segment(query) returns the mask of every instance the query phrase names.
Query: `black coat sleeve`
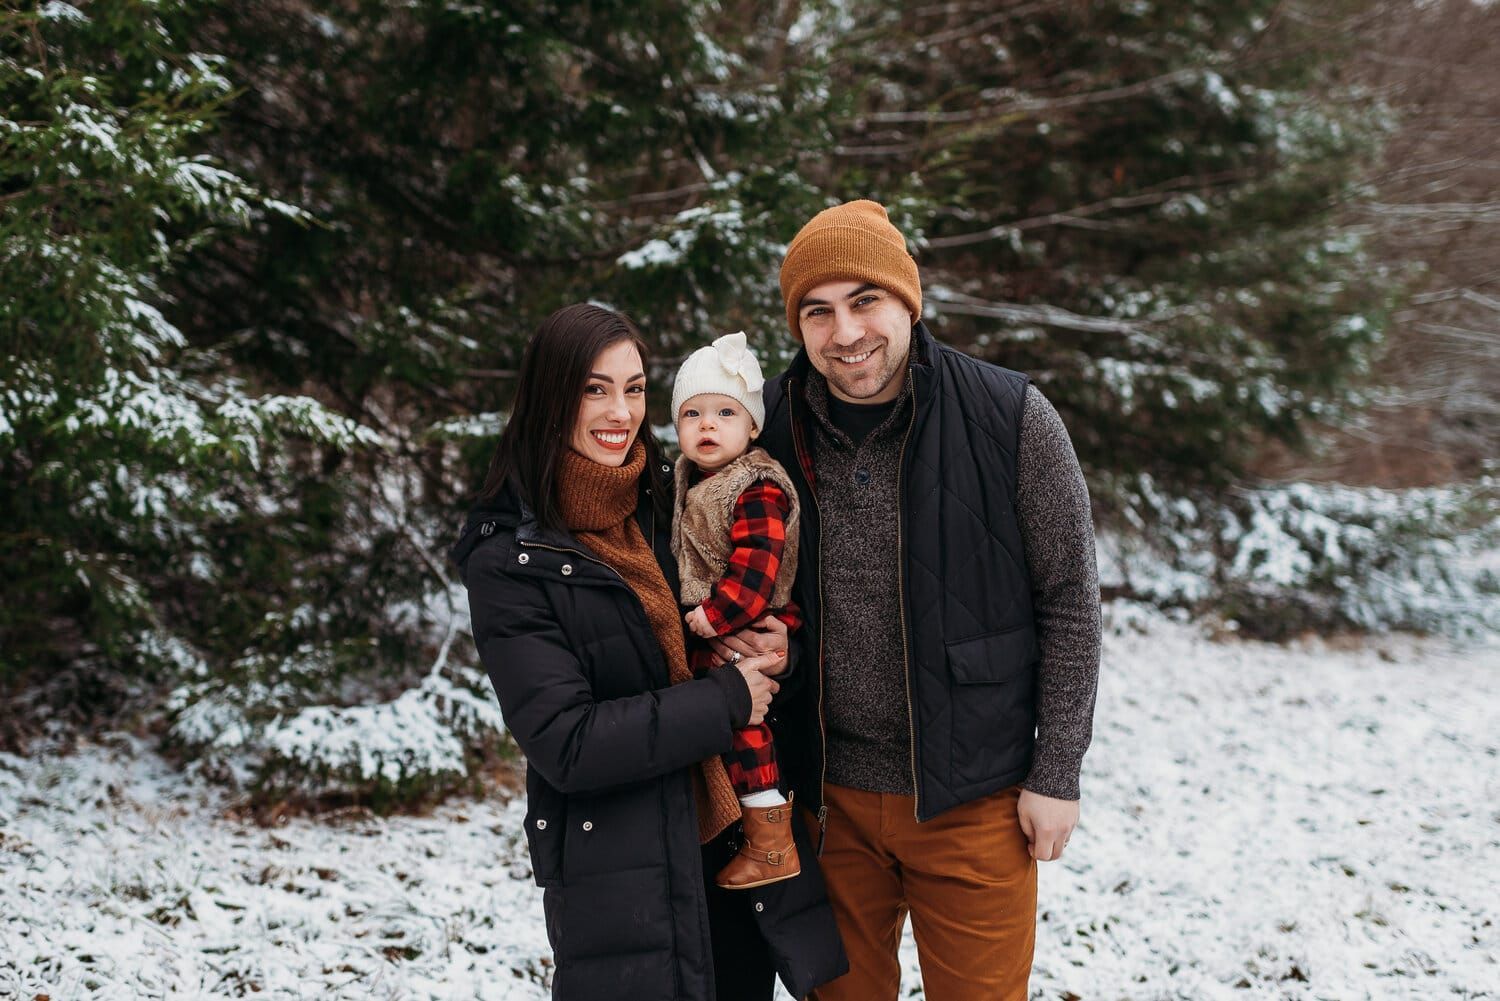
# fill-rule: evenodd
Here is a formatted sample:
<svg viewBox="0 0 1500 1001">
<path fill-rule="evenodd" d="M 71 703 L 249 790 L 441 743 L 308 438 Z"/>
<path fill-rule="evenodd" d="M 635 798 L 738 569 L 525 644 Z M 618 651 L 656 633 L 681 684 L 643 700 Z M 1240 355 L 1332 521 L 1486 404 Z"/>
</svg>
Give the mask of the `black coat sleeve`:
<svg viewBox="0 0 1500 1001">
<path fill-rule="evenodd" d="M 491 554 L 501 547 L 488 547 L 473 554 L 466 569 L 473 632 L 480 657 L 496 691 L 506 723 L 528 762 L 552 785 L 565 793 L 591 792 L 651 779 L 730 750 L 732 729 L 742 721 L 742 702 L 730 681 L 743 686 L 744 680 L 707 677 L 627 697 L 596 702 L 585 674 L 536 581 L 504 574 Z"/>
</svg>

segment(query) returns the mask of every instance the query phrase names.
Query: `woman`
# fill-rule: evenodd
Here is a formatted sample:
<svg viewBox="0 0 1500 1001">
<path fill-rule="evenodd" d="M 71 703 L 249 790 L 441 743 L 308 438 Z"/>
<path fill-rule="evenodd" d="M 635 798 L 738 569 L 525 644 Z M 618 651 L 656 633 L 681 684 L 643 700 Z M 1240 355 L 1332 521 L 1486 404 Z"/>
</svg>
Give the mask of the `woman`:
<svg viewBox="0 0 1500 1001">
<path fill-rule="evenodd" d="M 665 466 L 649 433 L 644 433 L 646 346 L 629 320 L 607 309 L 581 303 L 558 311 L 542 323 L 525 351 L 513 411 L 499 443 L 483 493 L 454 552 L 469 592 L 474 638 L 511 731 L 527 760 L 527 838 L 555 958 L 554 999 L 588 1001 L 770 1001 L 775 971 L 796 998 L 847 969 L 818 868 L 805 863 L 802 877 L 750 891 L 724 892 L 705 879 L 733 856 L 732 822 L 740 813 L 721 760 L 735 728 L 763 719 L 786 662 L 784 649 L 715 667 L 696 679 L 688 671 L 669 537 L 671 504 Z M 798 830 L 803 859 L 813 856 Z"/>
</svg>

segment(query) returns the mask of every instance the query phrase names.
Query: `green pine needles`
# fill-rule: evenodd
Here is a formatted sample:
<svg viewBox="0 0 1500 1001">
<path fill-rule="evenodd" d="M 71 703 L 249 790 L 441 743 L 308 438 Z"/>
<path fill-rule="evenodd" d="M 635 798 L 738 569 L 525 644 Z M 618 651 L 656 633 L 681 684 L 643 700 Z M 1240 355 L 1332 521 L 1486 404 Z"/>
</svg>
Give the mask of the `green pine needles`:
<svg viewBox="0 0 1500 1001">
<path fill-rule="evenodd" d="M 505 418 L 522 343 L 543 317 L 565 303 L 593 299 L 629 312 L 653 344 L 652 419 L 659 426 L 677 360 L 722 332 L 746 329 L 773 374 L 792 353 L 776 276 L 785 245 L 814 211 L 849 197 L 879 198 L 908 236 L 924 277 L 926 320 L 942 340 L 1031 375 L 1062 413 L 1090 480 L 1101 524 L 1169 554 L 1127 579 L 1128 590 L 1289 634 L 1304 628 L 1450 628 L 1444 607 L 1491 616 L 1496 584 L 1481 556 L 1494 527 L 1474 513 L 1493 486 L 1427 496 L 1264 487 L 1251 473 L 1267 441 L 1299 446 L 1313 424 L 1335 424 L 1360 406 L 1389 317 L 1414 276 L 1378 256 L 1354 221 L 1392 112 L 1339 72 L 1365 6 L 1350 0 L 1305 9 L 1268 0 L 733 4 L 664 0 L 622 4 L 63 2 L 7 4 L 0 35 L 0 685 L 43 693 L 0 725 L 0 744 L 19 741 L 64 708 L 80 719 L 138 709 L 182 756 L 267 802 L 332 797 L 395 805 L 465 785 L 505 733 L 465 639 L 462 596 L 443 558 Z"/>
</svg>

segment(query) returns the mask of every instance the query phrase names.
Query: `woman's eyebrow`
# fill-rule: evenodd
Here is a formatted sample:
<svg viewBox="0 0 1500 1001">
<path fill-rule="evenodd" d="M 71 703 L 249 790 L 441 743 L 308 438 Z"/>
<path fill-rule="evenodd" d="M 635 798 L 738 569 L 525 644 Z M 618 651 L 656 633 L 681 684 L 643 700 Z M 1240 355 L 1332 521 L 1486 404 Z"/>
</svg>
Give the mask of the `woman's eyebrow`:
<svg viewBox="0 0 1500 1001">
<path fill-rule="evenodd" d="M 590 380 L 595 380 L 604 382 L 612 385 L 614 382 L 613 378 L 605 374 L 596 372 L 592 372 L 588 375 Z M 637 381 L 644 380 L 646 377 L 644 372 L 639 372 L 625 379 L 626 384 Z"/>
</svg>

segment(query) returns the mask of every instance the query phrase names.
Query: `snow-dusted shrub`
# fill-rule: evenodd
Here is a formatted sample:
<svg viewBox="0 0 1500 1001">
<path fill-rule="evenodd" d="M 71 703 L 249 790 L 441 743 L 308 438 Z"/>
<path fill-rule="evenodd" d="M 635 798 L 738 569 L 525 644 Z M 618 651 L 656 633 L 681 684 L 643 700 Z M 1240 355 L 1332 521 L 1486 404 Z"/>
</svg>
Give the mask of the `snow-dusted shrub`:
<svg viewBox="0 0 1500 1001">
<path fill-rule="evenodd" d="M 1101 574 L 1107 588 L 1113 587 L 1162 604 L 1217 611 L 1249 635 L 1278 638 L 1306 630 L 1356 629 L 1378 631 L 1400 629 L 1460 635 L 1500 627 L 1500 576 L 1495 558 L 1500 545 L 1496 481 L 1486 478 L 1474 483 L 1447 487 L 1399 490 L 1302 483 L 1236 491 L 1218 503 L 1167 497 L 1147 478 L 1137 485 L 1136 503 L 1127 510 L 1130 534 L 1105 534 L 1101 539 Z"/>
<path fill-rule="evenodd" d="M 265 752 L 259 780 L 266 792 L 306 795 L 354 794 L 375 802 L 410 799 L 458 784 L 469 777 L 477 750 L 497 741 L 506 732 L 485 675 L 470 668 L 456 668 L 447 674 L 432 674 L 391 701 L 346 707 L 312 706 L 275 719 L 258 735 Z"/>
<path fill-rule="evenodd" d="M 170 695 L 168 742 L 178 747 L 193 768 L 243 791 L 262 804 L 289 798 L 355 800 L 381 808 L 451 790 L 470 781 L 487 754 L 503 746 L 505 727 L 487 679 L 479 669 L 447 660 L 447 646 L 430 671 L 393 698 L 381 699 L 369 692 L 357 663 L 373 655 L 373 649 L 348 643 L 341 647 L 304 647 L 284 659 L 258 654 L 237 662 L 231 670 L 184 683 Z"/>
</svg>

